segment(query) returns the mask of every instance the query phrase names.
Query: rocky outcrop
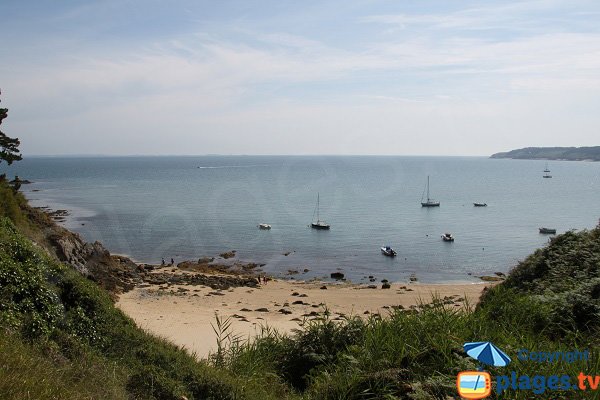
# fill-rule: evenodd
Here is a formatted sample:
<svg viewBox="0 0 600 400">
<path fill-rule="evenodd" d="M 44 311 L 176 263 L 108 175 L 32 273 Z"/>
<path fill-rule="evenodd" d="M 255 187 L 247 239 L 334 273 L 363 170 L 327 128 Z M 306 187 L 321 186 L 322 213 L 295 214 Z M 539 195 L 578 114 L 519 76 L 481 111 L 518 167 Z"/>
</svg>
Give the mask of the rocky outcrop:
<svg viewBox="0 0 600 400">
<path fill-rule="evenodd" d="M 78 235 L 58 226 L 48 238 L 49 242 L 52 246 L 58 259 L 69 264 L 83 275 L 96 282 L 102 287 L 111 292 L 117 294 L 131 290 L 135 285 L 143 281 L 141 274 L 144 273 L 144 269 L 131 261 L 128 257 L 114 256 L 99 242 L 87 243 Z"/>
</svg>

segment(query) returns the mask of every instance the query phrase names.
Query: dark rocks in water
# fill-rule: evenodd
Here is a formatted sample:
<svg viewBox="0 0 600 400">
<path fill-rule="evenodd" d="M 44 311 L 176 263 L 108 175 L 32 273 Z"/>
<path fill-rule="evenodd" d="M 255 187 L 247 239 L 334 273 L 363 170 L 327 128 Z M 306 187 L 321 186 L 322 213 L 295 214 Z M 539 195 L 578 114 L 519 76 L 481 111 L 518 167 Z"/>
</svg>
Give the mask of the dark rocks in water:
<svg viewBox="0 0 600 400">
<path fill-rule="evenodd" d="M 495 275 L 499 277 L 503 277 L 502 278 L 506 277 L 506 275 L 504 273 L 500 272 L 495 272 Z"/>
<path fill-rule="evenodd" d="M 383 283 L 387 283 L 390 282 L 386 279 L 382 279 L 381 282 Z"/>
<path fill-rule="evenodd" d="M 410 281 L 413 282 L 418 281 L 418 279 L 416 275 L 415 274 L 411 274 L 411 276 L 409 278 Z"/>
<path fill-rule="evenodd" d="M 479 278 L 484 281 L 488 282 L 492 282 L 501 281 L 504 279 L 498 276 L 480 276 Z"/>
<path fill-rule="evenodd" d="M 236 251 L 234 250 L 232 250 L 228 252 L 221 253 L 220 256 L 221 257 L 225 259 L 227 259 L 235 257 Z"/>
<path fill-rule="evenodd" d="M 299 271 L 294 269 L 290 269 L 287 271 L 287 275 L 292 275 L 299 274 Z"/>
<path fill-rule="evenodd" d="M 288 256 L 293 252 L 289 251 L 282 254 L 287 257 Z"/>
<path fill-rule="evenodd" d="M 374 278 L 369 278 L 370 283 L 371 282 L 375 282 L 377 280 Z"/>
<path fill-rule="evenodd" d="M 305 273 L 309 272 L 311 270 L 307 268 L 306 268 L 302 271 Z"/>
<path fill-rule="evenodd" d="M 343 273 L 339 272 L 334 272 L 330 274 L 330 277 L 333 279 L 339 280 L 343 279 L 345 275 Z"/>
<path fill-rule="evenodd" d="M 382 285 L 382 289 L 390 289 L 391 287 L 391 285 L 390 284 L 386 282 L 387 283 L 383 283 Z"/>
<path fill-rule="evenodd" d="M 18 175 L 16 175 L 14 179 L 9 182 L 9 184 L 31 184 L 32 182 L 26 179 L 20 179 Z"/>
<path fill-rule="evenodd" d="M 199 258 L 197 263 L 200 264 L 206 264 L 210 263 L 214 261 L 214 257 L 201 257 L 203 258 Z"/>
</svg>

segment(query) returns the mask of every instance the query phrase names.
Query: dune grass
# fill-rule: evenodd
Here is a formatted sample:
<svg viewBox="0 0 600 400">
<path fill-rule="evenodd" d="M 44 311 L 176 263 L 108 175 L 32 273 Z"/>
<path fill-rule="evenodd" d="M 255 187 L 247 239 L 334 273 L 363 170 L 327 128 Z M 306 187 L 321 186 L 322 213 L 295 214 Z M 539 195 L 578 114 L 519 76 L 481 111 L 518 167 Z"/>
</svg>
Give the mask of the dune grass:
<svg viewBox="0 0 600 400">
<path fill-rule="evenodd" d="M 250 342 L 241 341 L 231 330 L 228 319 L 217 318 L 214 325 L 219 344 L 218 351 L 209 360 L 200 361 L 182 349 L 144 332 L 114 306 L 108 293 L 69 267 L 58 263 L 22 234 L 24 229 L 36 229 L 23 211 L 24 199 L 4 184 L 0 184 L 0 292 L 0 398 L 49 399 L 279 399 L 444 399 L 457 397 L 455 383 L 457 372 L 475 369 L 480 365 L 463 352 L 463 343 L 471 341 L 491 341 L 514 358 L 509 367 L 486 367 L 493 377 L 514 372 L 519 376 L 568 375 L 574 384 L 577 374 L 600 375 L 599 343 L 600 311 L 600 229 L 560 235 L 545 248 L 537 251 L 517 266 L 504 282 L 487 291 L 477 305 L 467 305 L 463 308 L 451 307 L 438 298 L 411 310 L 393 309 L 388 315 L 363 318 L 350 317 L 338 322 L 325 317 L 308 320 L 291 335 L 283 335 L 266 327 L 257 339 Z M 518 361 L 516 355 L 520 348 L 535 351 L 565 351 L 590 349 L 592 355 L 588 361 L 541 363 Z M 554 391 L 536 395 L 529 391 L 509 389 L 499 396 L 496 389 L 491 398 L 529 399 L 534 398 L 581 399 L 599 398 L 599 391 Z"/>
</svg>

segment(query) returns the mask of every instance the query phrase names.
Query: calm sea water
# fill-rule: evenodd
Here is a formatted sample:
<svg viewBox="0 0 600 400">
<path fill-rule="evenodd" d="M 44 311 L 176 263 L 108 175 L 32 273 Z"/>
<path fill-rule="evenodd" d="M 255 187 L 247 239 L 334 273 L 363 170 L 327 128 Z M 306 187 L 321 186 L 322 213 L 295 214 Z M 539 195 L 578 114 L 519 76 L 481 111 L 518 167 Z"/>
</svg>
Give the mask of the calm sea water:
<svg viewBox="0 0 600 400">
<path fill-rule="evenodd" d="M 240 260 L 266 263 L 264 271 L 284 275 L 289 269 L 310 270 L 296 278 L 321 277 L 339 269 L 356 282 L 369 275 L 396 281 L 406 280 L 413 272 L 423 282 L 471 281 L 473 276 L 507 270 L 534 250 L 547 242 L 548 237 L 537 233 L 540 226 L 556 228 L 560 231 L 595 227 L 600 216 L 600 163 L 550 161 L 553 179 L 542 179 L 545 162 L 536 161 L 449 157 L 406 157 L 200 156 L 195 157 L 148 157 L 28 158 L 14 165 L 8 172 L 36 182 L 23 188 L 35 205 L 70 209 L 73 215 L 66 224 L 89 241 L 99 240 L 114 253 L 129 255 L 138 261 L 158 263 L 162 258 L 191 259 L 235 249 Z M 321 217 L 331 225 L 331 231 L 309 229 L 318 193 L 320 193 Z M 421 208 L 420 201 L 429 174 L 431 178 L 431 196 L 442 203 L 440 208 Z M 387 243 L 398 251 L 398 257 L 391 259 L 380 254 L 380 246 Z M 440 234 L 451 231 L 457 239 L 454 243 L 441 242 Z M 257 223 L 272 223 L 271 231 L 258 230 Z M 487 202 L 488 208 L 474 208 L 472 202 Z"/>
</svg>

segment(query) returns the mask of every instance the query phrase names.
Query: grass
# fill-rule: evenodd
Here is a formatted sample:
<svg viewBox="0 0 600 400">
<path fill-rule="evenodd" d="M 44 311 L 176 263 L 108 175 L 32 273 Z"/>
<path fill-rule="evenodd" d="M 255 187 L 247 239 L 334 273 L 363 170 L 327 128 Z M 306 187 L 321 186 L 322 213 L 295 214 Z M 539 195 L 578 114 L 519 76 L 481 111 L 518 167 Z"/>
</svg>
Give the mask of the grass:
<svg viewBox="0 0 600 400">
<path fill-rule="evenodd" d="M 151 399 L 226 399 L 283 398 L 289 391 L 284 387 L 264 386 L 265 378 L 241 379 L 224 369 L 200 361 L 182 349 L 142 331 L 114 305 L 108 293 L 68 266 L 58 263 L 23 235 L 11 219 L 2 216 L 0 220 L 0 328 L 2 332 L 0 398 L 128 398 Z"/>
<path fill-rule="evenodd" d="M 108 293 L 69 267 L 59 263 L 24 236 L 22 232 L 35 232 L 41 220 L 33 220 L 21 195 L 0 182 L 0 287 L 0 398 L 63 399 L 272 399 L 456 399 L 455 379 L 458 372 L 476 369 L 479 365 L 463 352 L 463 343 L 471 341 L 491 341 L 514 358 L 509 367 L 487 367 L 493 377 L 514 373 L 520 376 L 569 375 L 574 383 L 578 374 L 600 375 L 599 341 L 600 315 L 600 229 L 561 235 L 518 265 L 503 283 L 486 292 L 479 303 L 462 309 L 446 306 L 438 297 L 414 310 L 394 310 L 384 317 L 372 316 L 368 319 L 349 317 L 340 322 L 324 317 L 308 321 L 291 335 L 283 335 L 266 327 L 255 341 L 244 342 L 233 332 L 229 319 L 217 317 L 213 327 L 218 340 L 218 350 L 208 361 L 199 361 L 182 349 L 142 331 L 114 306 Z M 548 363 L 523 362 L 515 358 L 520 348 L 535 351 L 565 351 L 590 349 L 593 353 L 588 361 Z M 600 398 L 597 391 L 553 391 L 540 394 L 541 398 L 571 399 Z M 531 399 L 532 391 L 510 389 L 499 396 L 495 391 L 491 398 Z"/>
<path fill-rule="evenodd" d="M 455 380 L 458 372 L 477 369 L 479 364 L 465 354 L 461 346 L 467 341 L 491 341 L 512 356 L 513 362 L 507 367 L 486 367 L 492 376 L 510 375 L 513 371 L 519 376 L 568 375 L 574 384 L 578 374 L 600 375 L 598 327 L 600 322 L 598 276 L 600 272 L 600 227 L 593 230 L 559 236 L 547 247 L 536 252 L 517 266 L 505 282 L 486 292 L 480 303 L 462 310 L 444 305 L 441 299 L 433 298 L 431 304 L 421 304 L 418 310 L 395 310 L 385 317 L 371 317 L 368 321 L 350 317 L 341 323 L 324 318 L 313 320 L 289 338 L 267 329 L 253 343 L 233 343 L 229 351 L 222 350 L 221 364 L 238 375 L 251 376 L 260 371 L 287 383 L 309 399 L 443 399 L 456 396 Z M 521 348 L 536 351 L 554 351 L 591 350 L 590 361 L 543 363 L 519 361 L 516 356 Z M 554 399 L 600 398 L 598 391 L 548 391 Z M 533 391 L 511 389 L 502 393 L 502 398 L 531 399 Z"/>
</svg>

